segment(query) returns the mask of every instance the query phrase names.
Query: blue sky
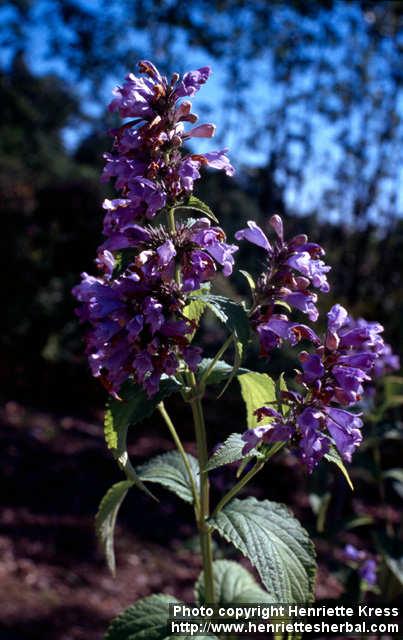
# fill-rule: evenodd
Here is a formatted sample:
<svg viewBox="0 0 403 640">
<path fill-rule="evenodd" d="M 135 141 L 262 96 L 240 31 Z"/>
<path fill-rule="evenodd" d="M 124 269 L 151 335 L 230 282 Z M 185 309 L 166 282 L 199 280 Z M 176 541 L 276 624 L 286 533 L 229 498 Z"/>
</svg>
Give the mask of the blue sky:
<svg viewBox="0 0 403 640">
<path fill-rule="evenodd" d="M 270 56 L 260 59 L 253 69 L 255 80 L 250 83 L 245 96 L 249 104 L 249 116 L 247 121 L 236 113 L 227 109 L 225 100 L 228 83 L 227 70 L 224 65 L 196 48 L 186 48 L 184 40 L 178 31 L 175 44 L 179 60 L 183 59 L 186 51 L 186 62 L 182 69 L 172 69 L 180 72 L 201 66 L 210 65 L 213 69 L 213 75 L 194 100 L 194 111 L 200 116 L 200 122 L 211 121 L 217 124 L 217 139 L 204 141 L 199 139 L 194 143 L 201 152 L 224 146 L 229 147 L 232 162 L 239 170 L 243 166 L 263 166 L 267 158 L 267 151 L 259 147 L 260 139 L 252 146 L 246 143 L 245 138 L 252 137 L 268 110 L 277 108 L 280 96 L 278 87 L 273 80 L 273 70 Z M 313 209 L 323 190 L 334 186 L 333 177 L 328 169 L 334 160 L 340 157 L 340 149 L 335 141 L 335 127 L 317 115 L 312 115 L 312 143 L 315 152 L 304 167 L 304 179 L 302 187 L 294 185 L 291 179 L 287 181 L 286 198 L 289 207 L 304 212 Z M 52 28 L 52 0 L 42 0 L 32 6 L 37 25 L 28 34 L 28 61 L 33 71 L 38 74 L 54 72 L 73 82 L 73 77 L 62 58 L 49 56 L 46 45 L 47 28 Z M 105 77 L 100 99 L 95 102 L 85 80 L 74 82 L 75 89 L 81 97 L 84 110 L 91 115 L 101 115 L 109 101 L 112 88 L 124 79 L 111 74 Z M 72 150 L 89 130 L 89 125 L 78 128 L 67 128 L 64 134 L 66 146 Z M 144 58 L 154 59 L 149 37 L 146 32 L 135 32 L 136 45 L 142 52 Z M 79 0 L 89 10 L 98 11 L 98 0 Z M 0 21 L 5 22 L 13 17 L 3 6 L 0 10 Z M 325 214 L 335 220 L 343 220 L 343 211 L 330 211 Z M 305 162 L 300 156 L 301 148 L 296 145 L 292 152 L 296 162 Z M 397 210 L 403 211 L 403 188 L 399 187 Z M 5 63 L 9 50 L 0 48 L 0 62 Z M 68 42 L 72 35 L 64 29 L 59 35 Z M 301 84 L 310 82 L 309 74 L 301 78 Z M 339 11 L 345 13 L 347 6 L 339 2 Z M 298 111 L 296 107 L 294 120 L 298 123 Z M 105 136 L 105 147 L 109 147 L 109 139 Z M 351 11 L 355 11 L 353 4 Z"/>
</svg>

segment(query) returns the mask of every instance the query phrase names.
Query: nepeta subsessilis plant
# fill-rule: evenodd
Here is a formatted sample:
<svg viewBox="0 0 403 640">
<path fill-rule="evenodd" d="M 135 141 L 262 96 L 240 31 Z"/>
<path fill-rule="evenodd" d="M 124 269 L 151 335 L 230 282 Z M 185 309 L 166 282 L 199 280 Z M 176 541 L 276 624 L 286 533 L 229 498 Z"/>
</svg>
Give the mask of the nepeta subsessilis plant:
<svg viewBox="0 0 403 640">
<path fill-rule="evenodd" d="M 349 462 L 362 437 L 362 420 L 355 407 L 375 372 L 395 364 L 381 337 L 382 328 L 378 323 L 354 322 L 343 307 L 336 305 L 328 312 L 327 331 L 321 338 L 309 323 L 318 321 L 317 295 L 329 291 L 323 248 L 301 235 L 286 240 L 281 218 L 275 214 L 269 221 L 270 235 L 252 221 L 236 234 L 236 241 L 250 241 L 265 259 L 265 269 L 255 279 L 248 273 L 252 302 L 239 303 L 210 292 L 217 272 L 227 277 L 232 274 L 237 246 L 229 242 L 210 208 L 191 194 L 205 167 L 220 169 L 230 176 L 234 173 L 225 150 L 202 154 L 187 152 L 183 145 L 191 138 L 212 137 L 216 128 L 211 124 L 197 125 L 189 100 L 210 77 L 208 66 L 167 80 L 149 61 L 139 63 L 140 77 L 130 73 L 122 87 L 116 87 L 109 109 L 128 121 L 113 132 L 113 152 L 105 154 L 104 180 L 114 179 L 119 198 L 105 201 L 104 238 L 96 259 L 98 276 L 85 274 L 74 290 L 80 319 L 89 325 L 86 350 L 91 369 L 110 394 L 105 419 L 105 438 L 126 478 L 112 487 L 103 499 L 96 519 L 97 531 L 106 552 L 109 565 L 114 572 L 113 532 L 117 511 L 128 490 L 135 485 L 149 492 L 147 482 L 160 483 L 194 506 L 204 570 L 197 584 L 196 598 L 213 604 L 221 592 L 219 583 L 230 573 L 237 602 L 309 602 L 314 598 L 315 560 L 313 546 L 305 530 L 283 505 L 251 498 L 239 499 L 235 496 L 275 453 L 284 447 L 297 455 L 310 473 L 323 458 L 337 464 L 348 478 L 343 461 Z M 247 411 L 247 421 L 209 456 L 202 401 L 207 385 L 222 384 L 226 387 L 237 376 Z M 178 450 L 156 457 L 138 469 L 133 469 L 126 450 L 127 429 L 156 410 L 161 414 Z M 283 376 L 275 382 L 268 374 L 238 370 L 246 349 L 255 336 L 269 368 L 271 353 L 286 341 L 296 348 L 303 342 L 299 355 L 301 366 L 289 390 Z M 137 603 L 111 627 L 107 638 L 130 636 L 130 623 L 140 631 L 148 614 L 166 619 L 166 603 L 174 598 L 152 596 Z M 163 400 L 177 392 L 192 410 L 197 448 L 197 459 L 186 453 Z M 227 330 L 229 335 L 214 358 L 204 358 L 200 348 L 192 345 L 205 310 L 210 309 Z M 245 585 L 245 569 L 229 561 L 213 561 L 211 539 L 215 531 L 250 559 L 260 575 L 265 590 L 250 575 Z M 209 471 L 224 465 L 239 462 L 237 481 L 213 509 L 210 505 Z M 222 358 L 232 345 L 236 357 L 232 366 Z M 307 317 L 306 323 L 297 320 L 300 313 Z"/>
</svg>

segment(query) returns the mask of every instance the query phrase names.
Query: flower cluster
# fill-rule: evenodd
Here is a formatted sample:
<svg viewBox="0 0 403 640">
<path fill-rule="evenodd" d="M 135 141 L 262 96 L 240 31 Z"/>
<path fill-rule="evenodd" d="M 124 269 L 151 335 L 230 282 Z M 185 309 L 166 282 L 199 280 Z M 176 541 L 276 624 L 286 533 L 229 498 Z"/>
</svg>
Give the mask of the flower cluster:
<svg viewBox="0 0 403 640">
<path fill-rule="evenodd" d="M 212 124 L 198 125 L 185 134 L 184 122 L 196 123 L 197 117 L 191 111 L 191 103 L 181 98 L 194 95 L 211 75 L 208 67 L 187 73 L 181 78 L 175 73 L 169 83 L 150 62 L 143 61 L 138 65 L 145 77 L 128 76 L 123 86 L 115 89 L 110 109 L 131 120 L 112 133 L 115 137 L 113 154 L 107 154 L 103 179 L 116 178 L 116 188 L 121 191 L 122 198 L 105 201 L 104 233 L 106 240 L 99 249 L 96 262 L 99 270 L 98 277 L 82 273 L 82 282 L 72 290 L 81 305 L 77 312 L 81 320 L 90 323 L 86 350 L 93 375 L 99 379 L 113 396 L 118 396 L 121 386 L 130 376 L 152 396 L 158 391 L 162 375 L 174 375 L 183 361 L 193 371 L 201 358 L 200 349 L 189 345 L 195 325 L 186 316 L 185 309 L 190 293 L 212 278 L 220 267 L 225 277 L 232 273 L 236 246 L 227 244 L 224 231 L 204 218 L 177 224 L 172 217 L 167 227 L 152 225 L 151 221 L 160 210 L 183 204 L 192 191 L 194 180 L 200 176 L 199 170 L 204 164 L 224 170 L 231 176 L 234 171 L 224 151 L 201 155 L 181 154 L 181 146 L 190 137 L 212 137 L 215 128 Z"/>
<path fill-rule="evenodd" d="M 400 360 L 397 354 L 393 353 L 391 345 L 385 342 L 380 338 L 373 344 L 369 343 L 365 345 L 365 349 L 372 351 L 376 354 L 376 358 L 374 364 L 373 374 L 375 378 L 380 378 L 384 376 L 400 369 Z M 349 325 L 351 329 L 367 329 L 370 331 L 374 329 L 377 325 L 377 323 L 369 322 L 362 318 L 355 320 L 351 318 L 349 320 Z"/>
<path fill-rule="evenodd" d="M 200 358 L 199 350 L 189 346 L 188 334 L 193 330 L 192 323 L 182 314 L 185 303 L 184 296 L 174 281 L 163 283 L 159 282 L 157 288 L 153 287 L 154 279 L 142 277 L 142 268 L 133 263 L 118 277 L 98 278 L 83 273 L 82 283 L 75 287 L 74 294 L 82 304 L 79 313 L 81 320 L 91 323 L 91 329 L 88 335 L 86 350 L 93 375 L 99 379 L 113 396 L 117 396 L 121 385 L 130 375 L 152 395 L 158 391 L 160 379 L 163 373 L 170 375 L 176 372 L 178 365 L 178 357 L 182 356 L 192 369 L 196 366 Z M 106 263 L 114 265 L 113 255 L 106 251 L 103 255 Z"/>
<path fill-rule="evenodd" d="M 379 355 L 383 353 L 384 343 L 381 335 L 383 328 L 378 322 L 354 322 L 341 305 L 334 305 L 328 314 L 328 327 L 323 343 L 318 346 L 313 353 L 301 352 L 300 357 L 302 370 L 298 373 L 296 380 L 302 387 L 303 391 L 282 391 L 282 399 L 289 409 L 283 414 L 272 407 L 264 406 L 257 410 L 258 419 L 269 418 L 271 422 L 244 433 L 245 453 L 262 441 L 269 443 L 281 441 L 288 442 L 297 448 L 298 454 L 310 471 L 314 468 L 334 443 L 343 459 L 350 461 L 353 453 L 362 440 L 361 428 L 362 422 L 360 416 L 345 409 L 360 401 L 363 391 L 363 385 L 370 382 L 374 367 Z"/>
<path fill-rule="evenodd" d="M 375 585 L 377 580 L 376 572 L 377 570 L 377 561 L 370 557 L 367 551 L 359 550 L 351 544 L 347 544 L 344 549 L 344 554 L 346 559 L 354 564 L 355 567 L 358 567 L 358 572 L 361 579 L 370 585 Z"/>
<path fill-rule="evenodd" d="M 330 268 L 321 258 L 325 251 L 318 245 L 308 241 L 307 235 L 298 235 L 288 241 L 284 240 L 283 224 L 280 216 L 274 215 L 269 222 L 275 233 L 275 238 L 271 243 L 263 231 L 254 221 L 248 221 L 248 227 L 239 231 L 234 235 L 238 241 L 244 239 L 264 249 L 268 260 L 267 267 L 257 280 L 251 319 L 252 325 L 258 333 L 262 355 L 268 355 L 287 338 L 293 346 L 302 339 L 307 339 L 318 345 L 318 336 L 306 325 L 291 321 L 284 312 L 284 306 L 292 307 L 306 314 L 311 321 L 316 321 L 319 314 L 316 304 L 318 295 L 311 288 L 324 292 L 330 291 L 326 275 Z"/>
<path fill-rule="evenodd" d="M 222 169 L 230 176 L 234 170 L 225 154 L 226 150 L 202 154 L 181 153 L 181 146 L 191 138 L 209 138 L 214 135 L 215 126 L 209 123 L 198 125 L 185 132 L 185 123 L 194 124 L 198 118 L 191 110 L 191 102 L 181 98 L 193 96 L 208 79 L 211 73 L 210 67 L 206 67 L 186 73 L 181 79 L 177 73 L 173 75 L 170 82 L 149 61 L 141 61 L 138 68 L 145 76 L 128 75 L 123 86 L 114 88 L 115 96 L 109 106 L 110 110 L 119 114 L 123 118 L 132 118 L 129 122 L 111 132 L 114 137 L 113 152 L 105 154 L 106 164 L 103 175 L 103 180 L 115 179 L 115 186 L 123 194 L 121 198 L 104 201 L 106 213 L 104 232 L 108 237 L 120 232 L 121 228 L 135 221 L 153 218 L 162 209 L 184 200 L 192 193 L 194 181 L 200 177 L 200 167 L 207 166 Z"/>
</svg>

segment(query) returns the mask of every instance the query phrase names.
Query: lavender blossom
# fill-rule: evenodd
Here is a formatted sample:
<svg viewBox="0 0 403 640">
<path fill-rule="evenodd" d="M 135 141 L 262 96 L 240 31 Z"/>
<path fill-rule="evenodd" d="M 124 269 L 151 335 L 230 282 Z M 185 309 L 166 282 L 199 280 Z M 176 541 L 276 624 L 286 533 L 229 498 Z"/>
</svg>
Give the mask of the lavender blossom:
<svg viewBox="0 0 403 640">
<path fill-rule="evenodd" d="M 352 455 L 362 441 L 362 421 L 360 415 L 347 409 L 361 400 L 365 385 L 371 382 L 374 375 L 376 361 L 384 353 L 384 344 L 381 335 L 383 327 L 377 323 L 354 322 L 341 305 L 334 305 L 328 314 L 328 324 L 327 331 L 322 343 L 318 344 L 314 353 L 300 352 L 300 359 L 302 370 L 296 377 L 296 381 L 302 386 L 302 392 L 282 392 L 282 402 L 289 407 L 288 413 L 284 415 L 265 406 L 256 411 L 259 421 L 266 419 L 266 424 L 244 433 L 245 451 L 261 442 L 271 443 L 275 441 L 276 434 L 281 435 L 280 440 L 287 442 L 296 449 L 297 453 L 310 472 L 329 450 L 331 445 L 335 446 L 344 460 L 351 462 Z M 286 335 L 279 331 L 279 326 L 286 327 L 291 324 L 286 318 L 280 321 L 276 318 L 270 328 L 275 328 L 280 338 Z M 256 329 L 261 333 L 263 324 Z M 274 315 L 269 322 L 273 322 Z"/>
<path fill-rule="evenodd" d="M 187 73 L 181 78 L 175 73 L 169 82 L 149 61 L 139 62 L 140 76 L 128 75 L 123 86 L 115 88 L 109 110 L 132 120 L 113 132 L 114 144 L 112 153 L 105 154 L 106 163 L 102 180 L 114 179 L 121 197 L 103 202 L 105 213 L 103 229 L 106 239 L 99 249 L 96 263 L 101 274 L 97 278 L 83 273 L 81 282 L 72 292 L 81 304 L 77 312 L 81 319 L 90 325 L 86 350 L 93 375 L 101 380 L 110 393 L 117 397 L 123 382 L 130 376 L 151 395 L 157 393 L 162 375 L 174 375 L 183 362 L 193 371 L 200 361 L 200 349 L 191 346 L 189 342 L 196 326 L 183 315 L 189 294 L 214 277 L 219 269 L 226 277 L 232 273 L 236 246 L 227 243 L 224 231 L 206 218 L 166 227 L 149 224 L 162 209 L 186 203 L 203 166 L 214 167 L 232 175 L 233 169 L 224 150 L 205 154 L 182 154 L 181 147 L 189 138 L 212 137 L 215 131 L 213 123 L 202 124 L 185 131 L 185 123 L 195 124 L 197 117 L 191 111 L 191 103 L 180 98 L 194 95 L 207 80 L 212 71 L 207 67 Z M 120 267 L 124 252 L 125 267 Z"/>
<path fill-rule="evenodd" d="M 211 71 L 208 66 L 187 73 L 181 78 L 175 73 L 169 82 L 149 61 L 140 61 L 139 69 L 143 76 L 138 77 L 132 73 L 127 76 L 124 84 L 114 89 L 114 98 L 108 108 L 123 118 L 133 118 L 130 122 L 113 131 L 114 143 L 113 152 L 105 154 L 106 165 L 102 177 L 104 181 L 114 178 L 116 188 L 121 191 L 123 197 L 112 203 L 115 213 L 113 226 L 115 231 L 120 232 L 121 223 L 126 224 L 141 220 L 154 218 L 162 209 L 186 200 L 193 190 L 194 181 L 200 178 L 200 170 L 203 165 L 223 170 L 228 175 L 233 175 L 234 171 L 224 150 L 201 154 L 182 154 L 181 147 L 191 137 L 213 137 L 216 127 L 210 123 L 202 124 L 185 131 L 184 122 L 194 124 L 198 118 L 191 111 L 192 104 L 187 100 L 181 102 L 181 98 L 194 95 L 209 78 Z M 106 236 L 110 235 L 111 225 L 109 220 L 104 229 Z M 110 201 L 106 201 L 105 209 L 110 209 Z"/>
<path fill-rule="evenodd" d="M 110 281 L 83 274 L 82 282 L 74 288 L 73 293 L 82 304 L 79 310 L 80 319 L 90 323 L 91 327 L 87 338 L 87 354 L 93 375 L 99 379 L 111 394 L 117 397 L 122 384 L 130 376 L 145 389 L 150 396 L 158 391 L 160 378 L 163 374 L 172 375 L 177 371 L 180 357 L 184 359 L 194 371 L 201 357 L 200 350 L 190 346 L 189 334 L 194 330 L 194 325 L 182 315 L 185 302 L 184 294 L 174 282 L 162 281 L 159 276 L 149 277 L 143 272 L 142 267 L 132 263 L 124 273 Z"/>
<path fill-rule="evenodd" d="M 305 235 L 296 236 L 288 241 L 284 240 L 283 223 L 279 215 L 274 215 L 269 222 L 275 233 L 275 238 L 270 242 L 263 230 L 253 221 L 247 222 L 247 227 L 237 232 L 235 236 L 237 240 L 246 240 L 265 250 L 267 258 L 267 268 L 257 279 L 251 322 L 259 337 L 262 355 L 269 355 L 273 349 L 280 346 L 284 339 L 294 344 L 303 338 L 317 343 L 318 339 L 315 333 L 305 325 L 292 322 L 284 312 L 284 304 L 281 308 L 284 313 L 277 312 L 283 302 L 303 313 L 313 322 L 318 319 L 317 295 L 311 288 L 328 293 L 329 287 L 326 275 L 330 268 L 321 259 L 325 252 L 319 245 L 309 242 Z"/>
</svg>

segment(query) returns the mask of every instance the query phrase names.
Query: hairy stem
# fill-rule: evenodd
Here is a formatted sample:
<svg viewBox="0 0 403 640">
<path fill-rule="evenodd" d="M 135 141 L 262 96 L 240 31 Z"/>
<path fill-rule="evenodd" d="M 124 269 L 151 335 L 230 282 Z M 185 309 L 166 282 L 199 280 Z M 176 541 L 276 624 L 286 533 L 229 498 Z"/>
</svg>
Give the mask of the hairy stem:
<svg viewBox="0 0 403 640">
<path fill-rule="evenodd" d="M 200 469 L 200 507 L 198 524 L 203 564 L 206 602 L 213 603 L 215 598 L 214 594 L 212 545 L 211 532 L 206 522 L 209 516 L 210 510 L 209 503 L 210 491 L 208 474 L 203 472 L 208 460 L 208 453 L 204 417 L 201 399 L 196 396 L 190 399 L 195 430 L 198 458 Z M 189 373 L 187 377 L 189 385 L 197 395 L 198 389 L 196 379 L 193 373 Z"/>
<path fill-rule="evenodd" d="M 229 501 L 233 499 L 242 488 L 261 470 L 265 463 L 265 461 L 257 461 L 253 467 L 228 491 L 219 502 L 216 507 L 212 515 L 214 516 L 218 514 Z"/>
<path fill-rule="evenodd" d="M 178 434 L 170 417 L 166 410 L 164 403 L 161 401 L 157 407 L 169 430 L 180 455 L 181 455 L 183 461 L 188 475 L 194 502 L 196 517 L 199 517 L 200 503 L 199 496 L 194 477 L 188 458 Z"/>
</svg>

